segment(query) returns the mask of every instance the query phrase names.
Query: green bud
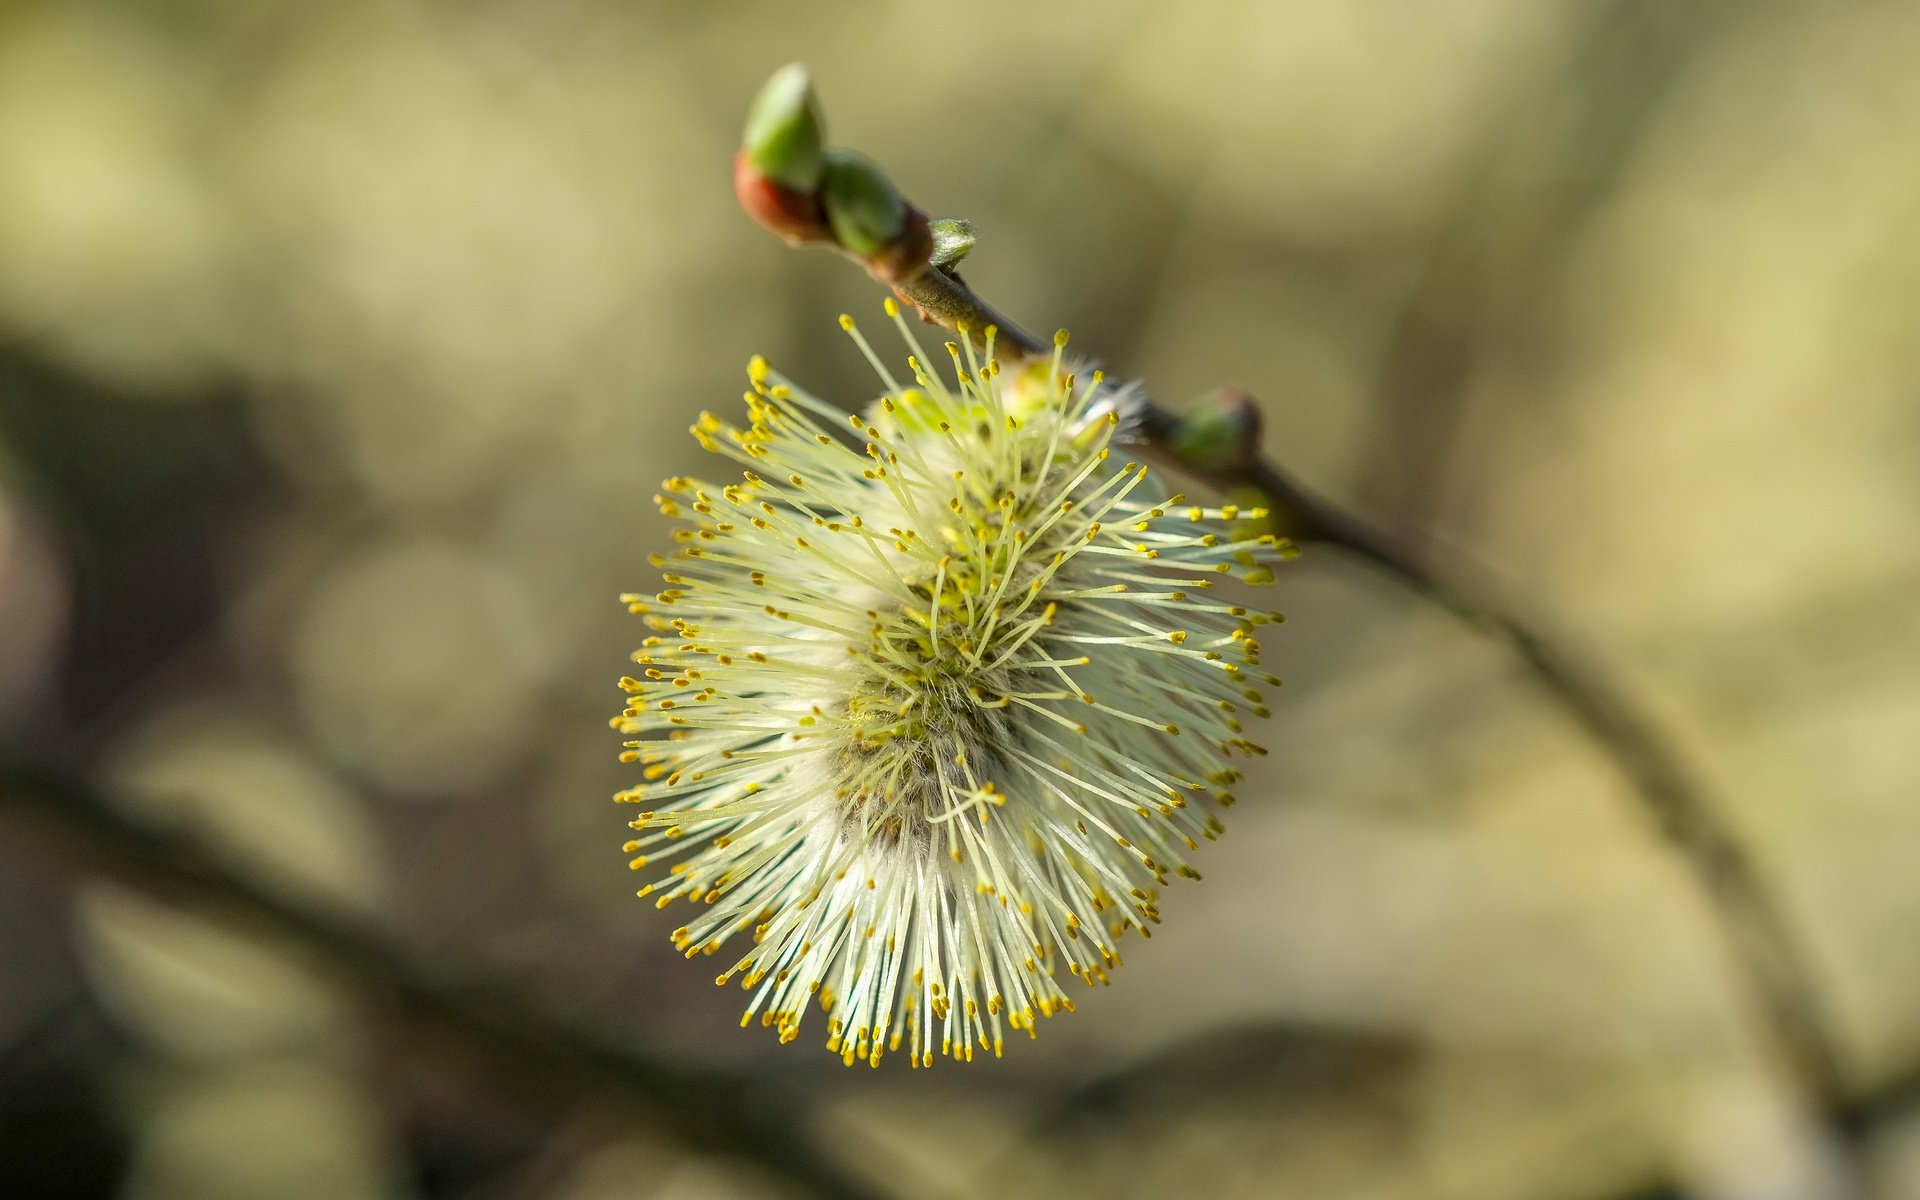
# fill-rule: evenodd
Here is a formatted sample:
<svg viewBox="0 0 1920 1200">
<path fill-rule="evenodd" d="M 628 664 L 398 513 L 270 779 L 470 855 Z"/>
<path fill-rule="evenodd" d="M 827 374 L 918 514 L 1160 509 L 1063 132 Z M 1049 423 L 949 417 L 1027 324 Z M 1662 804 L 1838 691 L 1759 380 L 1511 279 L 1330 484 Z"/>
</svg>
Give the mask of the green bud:
<svg viewBox="0 0 1920 1200">
<path fill-rule="evenodd" d="M 1183 462 L 1201 469 L 1215 469 L 1243 461 L 1257 450 L 1260 434 L 1259 411 L 1245 394 L 1232 389 L 1225 389 L 1181 419 L 1168 440 L 1169 447 Z"/>
<path fill-rule="evenodd" d="M 823 170 L 824 122 L 807 68 L 796 62 L 777 70 L 755 97 L 746 121 L 742 146 L 753 169 L 780 186 L 804 194 L 812 194 L 820 184 Z"/>
<path fill-rule="evenodd" d="M 936 219 L 929 223 L 934 247 L 930 261 L 933 266 L 944 269 L 953 267 L 967 255 L 975 244 L 975 238 L 970 222 L 963 219 Z"/>
<path fill-rule="evenodd" d="M 850 151 L 835 150 L 827 152 L 820 197 L 835 238 L 847 249 L 863 257 L 874 257 L 901 237 L 905 230 L 908 206 L 903 196 L 873 162 Z"/>
</svg>

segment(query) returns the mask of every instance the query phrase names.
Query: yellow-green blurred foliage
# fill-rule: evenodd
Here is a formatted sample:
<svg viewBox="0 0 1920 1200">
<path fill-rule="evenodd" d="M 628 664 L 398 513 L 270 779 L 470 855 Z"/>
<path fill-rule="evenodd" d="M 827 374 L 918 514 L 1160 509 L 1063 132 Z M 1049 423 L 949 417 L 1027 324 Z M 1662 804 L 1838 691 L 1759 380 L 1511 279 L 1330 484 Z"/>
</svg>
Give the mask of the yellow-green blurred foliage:
<svg viewBox="0 0 1920 1200">
<path fill-rule="evenodd" d="M 21 753 L 70 756 L 144 820 L 201 840 L 233 871 L 295 901 L 377 926 L 434 972 L 509 987 L 588 1028 L 686 1060 L 781 1073 L 811 1093 L 820 1134 L 885 1178 L 1016 1196 L 1592 1197 L 1671 1171 L 1710 1197 L 1840 1197 L 1850 1181 L 1772 1052 L 1698 884 L 1653 833 L 1623 779 L 1500 648 L 1329 550 L 1287 568 L 1270 656 L 1289 681 L 1228 832 L 1107 989 L 984 1066 L 848 1073 L 809 1041 L 780 1049 L 666 944 L 671 920 L 635 899 L 620 854 L 615 680 L 641 631 L 614 596 L 650 587 L 657 479 L 694 464 L 688 421 L 735 403 L 750 352 L 852 406 L 875 387 L 833 317 L 876 309 L 876 289 L 839 261 L 778 246 L 734 210 L 727 167 L 747 98 L 785 60 L 812 66 L 835 140 L 873 154 L 921 205 L 979 228 L 969 281 L 1021 321 L 1058 327 L 1172 403 L 1232 381 L 1263 397 L 1270 449 L 1302 477 L 1380 522 L 1481 562 L 1605 659 L 1692 761 L 1786 914 L 1854 1088 L 1910 1070 L 1920 1049 L 1920 7 L 1910 3 L 1282 0 L 790 4 L 589 0 L 17 0 L 0 9 L 0 718 Z M 105 884 L 49 901 L 44 877 L 0 875 L 0 923 L 0 952 L 0 1049 L 18 1053 L 72 1006 L 96 1006 L 119 1041 L 88 1068 L 126 1156 L 113 1186 L 139 1200 L 481 1196 L 597 1199 L 755 1195 L 763 1183 L 629 1127 L 525 1132 L 461 1126 L 458 1087 L 408 1076 L 379 1024 L 283 947 Z M 1920 1197 L 1920 1123 L 1877 1126 L 1858 1181 L 1872 1197 Z M 1133 1083 L 1081 1090 L 1142 1061 Z"/>
</svg>

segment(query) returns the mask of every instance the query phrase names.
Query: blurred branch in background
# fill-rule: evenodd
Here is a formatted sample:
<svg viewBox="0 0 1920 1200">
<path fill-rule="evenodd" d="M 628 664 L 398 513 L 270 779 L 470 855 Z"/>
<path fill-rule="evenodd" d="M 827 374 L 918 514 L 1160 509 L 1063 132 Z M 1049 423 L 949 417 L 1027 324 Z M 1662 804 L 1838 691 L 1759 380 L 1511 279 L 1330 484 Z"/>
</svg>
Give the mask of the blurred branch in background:
<svg viewBox="0 0 1920 1200">
<path fill-rule="evenodd" d="M 0 846 L 22 866 L 63 876 L 111 878 L 161 901 L 223 912 L 293 946 L 397 1026 L 394 1043 L 403 1053 L 456 1062 L 455 1077 L 486 1079 L 489 1099 L 535 1127 L 548 1128 L 584 1108 L 602 1110 L 615 1128 L 629 1121 L 665 1128 L 691 1148 L 748 1162 L 801 1194 L 844 1200 L 881 1200 L 885 1195 L 822 1153 L 809 1128 L 804 1099 L 770 1080 L 670 1064 L 629 1048 L 612 1046 L 540 1008 L 481 984 L 450 984 L 427 976 L 368 934 L 323 913 L 287 903 L 228 871 L 188 841 L 148 829 L 119 815 L 104 796 L 53 775 L 11 768 L 0 771 Z M 1353 1057 L 1332 1042 L 1317 1050 L 1297 1026 L 1254 1023 L 1203 1031 L 1074 1088 L 1029 1122 L 1027 1139 L 1069 1137 L 1088 1120 L 1118 1121 L 1141 1107 L 1163 1112 L 1171 1089 L 1213 1097 L 1225 1081 L 1272 1068 L 1316 1075 L 1404 1057 L 1405 1045 L 1385 1040 Z M 1920 1105 L 1920 1063 L 1913 1063 L 1868 1091 L 1833 1103 L 1823 1114 L 1855 1140 Z M 1613 1196 L 1641 1200 L 1686 1194 L 1677 1181 L 1665 1180 Z M 1003 1160 L 984 1169 L 989 1183 L 1012 1166 Z"/>
<path fill-rule="evenodd" d="M 1027 1142 L 1069 1142 L 1087 1135 L 1092 1127 L 1146 1121 L 1181 1104 L 1233 1103 L 1234 1088 L 1264 1074 L 1280 1073 L 1293 1081 L 1279 1093 L 1313 1097 L 1330 1090 L 1377 1090 L 1410 1055 L 1408 1044 L 1385 1038 L 1356 1044 L 1314 1034 L 1292 1023 L 1249 1022 L 1203 1030 L 1166 1045 L 1111 1072 L 1097 1075 L 1058 1097 L 1028 1123 Z M 1882 1129 L 1913 1117 L 1920 1106 L 1920 1061 L 1916 1061 L 1864 1091 L 1836 1102 L 1820 1114 L 1857 1146 Z M 1597 1184 L 1585 1192 L 1563 1186 L 1555 1195 L 1589 1196 L 1594 1200 L 1672 1200 L 1693 1194 L 1690 1183 L 1669 1169 L 1646 1171 L 1632 1184 Z M 995 1182 L 1019 1173 L 1022 1155 L 1011 1152 L 990 1166 L 985 1178 Z"/>
<path fill-rule="evenodd" d="M 163 902 L 217 911 L 291 945 L 397 1027 L 392 1043 L 404 1053 L 451 1059 L 461 1067 L 453 1076 L 486 1079 L 490 1095 L 527 1122 L 548 1128 L 589 1102 L 612 1110 L 618 1121 L 668 1131 L 688 1147 L 750 1163 L 796 1192 L 827 1200 L 882 1200 L 883 1194 L 824 1155 L 807 1129 L 807 1104 L 772 1081 L 677 1065 L 602 1041 L 522 1001 L 483 986 L 449 983 L 430 977 L 361 928 L 288 902 L 226 870 L 191 841 L 151 830 L 119 814 L 105 798 L 71 780 L 33 771 L 0 770 L 0 847 L 22 867 L 69 876 L 111 878 Z"/>
</svg>

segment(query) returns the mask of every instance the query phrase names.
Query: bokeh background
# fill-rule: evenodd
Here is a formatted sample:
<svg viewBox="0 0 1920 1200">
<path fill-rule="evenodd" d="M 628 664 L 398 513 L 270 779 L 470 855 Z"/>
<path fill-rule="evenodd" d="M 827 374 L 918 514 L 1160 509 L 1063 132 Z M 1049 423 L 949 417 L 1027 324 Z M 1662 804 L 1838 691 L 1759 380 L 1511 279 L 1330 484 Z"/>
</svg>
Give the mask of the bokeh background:
<svg viewBox="0 0 1920 1200">
<path fill-rule="evenodd" d="M 1434 0 L 804 4 L 606 0 L 12 0 L 0 7 L 0 1121 L 0 1196 L 156 1200 L 603 1200 L 781 1195 L 790 1185 L 596 1081 L 474 1064 L 342 963 L 128 869 L 178 852 L 378 944 L 433 988 L 508 1001 L 603 1045 L 744 1083 L 792 1134 L 892 1196 L 1917 1198 L 1920 1188 L 1920 397 L 1920 5 L 1894 0 Z M 648 496 L 698 453 L 681 431 L 700 409 L 735 404 L 751 352 L 854 406 L 875 386 L 833 317 L 877 312 L 875 287 L 831 256 L 785 250 L 735 211 L 727 171 L 744 105 L 769 70 L 794 58 L 813 66 L 835 141 L 869 151 L 933 214 L 970 217 L 982 236 L 968 279 L 1019 320 L 1074 337 L 1175 404 L 1229 382 L 1262 396 L 1270 448 L 1300 477 L 1446 562 L 1475 562 L 1600 659 L 1681 751 L 1776 904 L 1843 1072 L 1843 1096 L 1809 1095 L 1772 1042 L 1701 880 L 1657 833 L 1622 776 L 1504 649 L 1335 550 L 1309 551 L 1279 582 L 1290 621 L 1268 653 L 1289 681 L 1242 805 L 1113 984 L 996 1062 L 848 1071 L 810 1039 L 780 1048 L 667 944 L 671 917 L 633 899 L 610 717 L 638 626 L 614 598 L 652 583 L 643 557 L 667 537 Z M 45 779 L 168 840 L 129 856 L 49 834 Z"/>
</svg>

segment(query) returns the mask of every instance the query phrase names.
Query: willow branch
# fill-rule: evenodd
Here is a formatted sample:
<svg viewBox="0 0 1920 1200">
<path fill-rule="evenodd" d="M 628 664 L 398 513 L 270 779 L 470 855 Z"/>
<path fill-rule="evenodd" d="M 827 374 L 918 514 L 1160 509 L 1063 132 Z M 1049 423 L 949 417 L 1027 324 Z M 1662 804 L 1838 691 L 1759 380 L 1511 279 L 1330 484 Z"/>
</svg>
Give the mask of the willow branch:
<svg viewBox="0 0 1920 1200">
<path fill-rule="evenodd" d="M 493 1084 L 488 1095 L 532 1122 L 552 1124 L 589 1102 L 600 1103 L 698 1150 L 749 1162 L 799 1194 L 826 1200 L 882 1200 L 882 1195 L 822 1154 L 792 1115 L 807 1106 L 764 1079 L 680 1066 L 590 1035 L 510 996 L 484 988 L 450 984 L 424 974 L 380 939 L 355 925 L 289 902 L 224 868 L 195 843 L 132 822 L 87 785 L 57 775 L 10 769 L 0 772 L 0 852 L 29 868 L 73 876 L 105 876 L 164 902 L 214 910 L 289 947 L 400 1027 L 399 1047 L 440 1055 Z"/>
<path fill-rule="evenodd" d="M 1298 542 L 1332 545 L 1376 567 L 1473 627 L 1506 643 L 1542 690 L 1559 703 L 1627 779 L 1658 830 L 1691 867 L 1718 911 L 1733 959 L 1775 1045 L 1806 1090 L 1824 1104 L 1842 1096 L 1842 1078 L 1798 951 L 1750 856 L 1720 821 L 1715 805 L 1652 721 L 1607 674 L 1456 564 L 1443 573 L 1403 544 L 1310 492 L 1259 452 L 1259 412 L 1249 396 L 1229 394 L 1222 408 L 1182 420 L 1135 391 L 1130 424 L 1142 454 L 1225 493 L 1241 487 L 1262 495 L 1277 529 Z M 748 213 L 791 244 L 823 245 L 853 260 L 917 309 L 922 318 L 985 346 L 991 329 L 998 351 L 1012 358 L 1038 356 L 1052 350 L 983 301 L 954 270 L 972 244 L 971 229 L 954 221 L 962 236 L 952 246 L 940 247 L 940 223 L 930 223 L 868 159 L 824 148 L 823 119 L 804 70 L 789 66 L 774 78 L 757 102 L 735 169 L 736 192 Z"/>
</svg>

